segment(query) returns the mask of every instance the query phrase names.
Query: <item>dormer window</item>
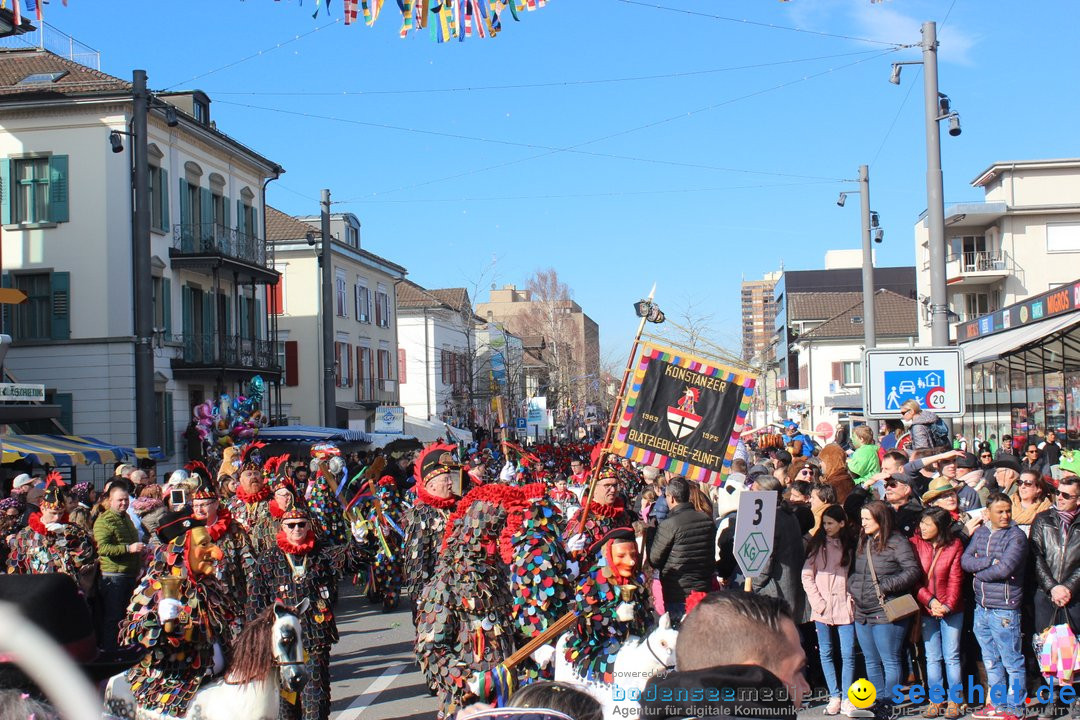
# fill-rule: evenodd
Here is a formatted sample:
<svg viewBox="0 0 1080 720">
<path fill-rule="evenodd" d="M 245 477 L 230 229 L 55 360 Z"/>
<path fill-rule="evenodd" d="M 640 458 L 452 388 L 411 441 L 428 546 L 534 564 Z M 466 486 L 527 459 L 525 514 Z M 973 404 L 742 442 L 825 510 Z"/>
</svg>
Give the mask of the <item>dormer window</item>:
<svg viewBox="0 0 1080 720">
<path fill-rule="evenodd" d="M 209 125 L 209 104 L 196 98 L 193 103 L 193 112 L 195 120 L 202 125 Z"/>
</svg>

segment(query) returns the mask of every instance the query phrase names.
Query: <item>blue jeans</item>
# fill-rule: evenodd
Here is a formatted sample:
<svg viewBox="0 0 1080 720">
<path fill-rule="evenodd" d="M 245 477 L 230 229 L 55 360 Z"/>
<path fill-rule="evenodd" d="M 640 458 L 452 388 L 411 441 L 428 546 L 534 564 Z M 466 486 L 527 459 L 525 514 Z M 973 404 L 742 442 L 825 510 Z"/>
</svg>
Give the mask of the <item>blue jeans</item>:
<svg viewBox="0 0 1080 720">
<path fill-rule="evenodd" d="M 893 687 L 901 683 L 901 648 L 908 626 L 907 619 L 891 623 L 872 624 L 855 622 L 856 635 L 865 660 L 867 678 L 878 690 L 878 705 L 890 705 Z"/>
<path fill-rule="evenodd" d="M 819 622 L 815 622 L 818 641 L 819 653 L 825 678 L 831 698 L 840 698 L 854 682 L 854 628 L 852 624 L 838 625 L 834 626 Z M 833 628 L 838 632 L 841 661 L 841 686 L 837 684 L 833 639 Z"/>
<path fill-rule="evenodd" d="M 963 697 L 964 690 L 959 650 L 963 621 L 963 612 L 956 612 L 939 619 L 928 616 L 922 616 L 922 633 L 926 659 L 928 690 L 941 686 L 951 697 Z M 943 661 L 948 683 L 946 688 L 942 671 Z"/>
<path fill-rule="evenodd" d="M 977 605 L 975 609 L 973 630 L 980 646 L 989 685 L 1009 688 L 1008 706 L 997 708 L 1021 715 L 1026 695 L 1024 658 L 1021 649 L 1020 610 L 992 609 Z"/>
<path fill-rule="evenodd" d="M 99 600 L 102 606 L 102 625 L 99 629 L 98 641 L 104 651 L 117 651 L 121 621 L 125 620 L 127 608 L 137 584 L 136 576 L 118 575 L 102 575 L 99 582 Z"/>
</svg>

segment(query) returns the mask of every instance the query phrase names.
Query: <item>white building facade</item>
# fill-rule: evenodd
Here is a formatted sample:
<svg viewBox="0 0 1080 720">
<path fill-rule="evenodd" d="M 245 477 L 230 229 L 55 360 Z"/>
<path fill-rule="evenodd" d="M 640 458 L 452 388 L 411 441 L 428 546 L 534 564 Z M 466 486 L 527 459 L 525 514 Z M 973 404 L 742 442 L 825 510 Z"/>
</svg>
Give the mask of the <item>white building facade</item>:
<svg viewBox="0 0 1080 720">
<path fill-rule="evenodd" d="M 118 134 L 119 152 L 110 146 L 110 130 L 127 133 L 132 117 L 131 85 L 43 50 L 0 50 L 0 215 L 4 285 L 25 291 L 30 300 L 5 311 L 5 328 L 14 338 L 5 366 L 20 382 L 45 383 L 49 399 L 65 408 L 60 422 L 67 431 L 129 446 L 135 445 L 134 316 L 132 265 L 132 137 Z M 151 235 L 157 435 L 166 456 L 165 469 L 185 462 L 183 435 L 193 406 L 224 393 L 239 394 L 253 375 L 261 375 L 269 387 L 281 377 L 265 304 L 265 286 L 278 278 L 263 233 L 264 186 L 284 172 L 281 167 L 219 131 L 210 119 L 210 99 L 198 91 L 159 97 L 176 108 L 176 125 L 171 127 L 162 108 L 151 110 L 148 127 L 151 198 Z"/>
</svg>

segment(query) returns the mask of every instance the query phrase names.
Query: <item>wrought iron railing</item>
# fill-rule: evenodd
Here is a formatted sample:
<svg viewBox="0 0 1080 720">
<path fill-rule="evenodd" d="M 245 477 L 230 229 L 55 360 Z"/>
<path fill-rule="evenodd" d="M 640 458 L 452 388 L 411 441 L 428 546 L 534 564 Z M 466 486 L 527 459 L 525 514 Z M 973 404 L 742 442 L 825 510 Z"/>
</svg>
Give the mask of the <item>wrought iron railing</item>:
<svg viewBox="0 0 1080 720">
<path fill-rule="evenodd" d="M 269 268 L 273 268 L 273 259 L 265 241 L 257 236 L 215 223 L 185 223 L 174 225 L 173 249 L 181 255 L 194 255 L 217 254 L 259 266 Z"/>
<path fill-rule="evenodd" d="M 277 350 L 273 342 L 212 333 L 214 334 L 187 334 L 175 336 L 176 359 L 193 366 L 216 366 L 233 367 L 269 371 L 279 371 Z"/>
</svg>

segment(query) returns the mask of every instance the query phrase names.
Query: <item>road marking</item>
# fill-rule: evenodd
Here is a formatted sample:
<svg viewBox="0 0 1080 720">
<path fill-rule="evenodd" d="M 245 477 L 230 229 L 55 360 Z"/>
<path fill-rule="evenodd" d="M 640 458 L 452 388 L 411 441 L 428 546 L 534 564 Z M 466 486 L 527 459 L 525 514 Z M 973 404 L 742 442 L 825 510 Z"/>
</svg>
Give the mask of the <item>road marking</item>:
<svg viewBox="0 0 1080 720">
<path fill-rule="evenodd" d="M 390 665 L 379 677 L 372 681 L 368 687 L 344 710 L 336 716 L 336 720 L 357 720 L 379 695 L 391 685 L 397 677 L 407 668 L 408 664 Z"/>
</svg>

